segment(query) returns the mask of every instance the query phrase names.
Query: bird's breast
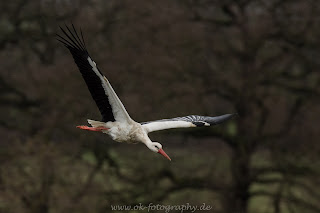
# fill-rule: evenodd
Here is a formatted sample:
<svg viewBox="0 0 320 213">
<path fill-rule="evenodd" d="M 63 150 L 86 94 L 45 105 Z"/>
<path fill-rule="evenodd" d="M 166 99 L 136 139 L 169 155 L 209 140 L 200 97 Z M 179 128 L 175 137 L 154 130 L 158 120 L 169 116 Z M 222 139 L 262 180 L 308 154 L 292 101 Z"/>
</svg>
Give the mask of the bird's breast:
<svg viewBox="0 0 320 213">
<path fill-rule="evenodd" d="M 144 134 L 140 131 L 143 131 L 141 127 L 137 125 L 131 125 L 118 123 L 114 122 L 115 123 L 110 129 L 108 133 L 112 138 L 114 140 L 118 142 L 137 143 L 141 141 L 141 134 Z"/>
</svg>

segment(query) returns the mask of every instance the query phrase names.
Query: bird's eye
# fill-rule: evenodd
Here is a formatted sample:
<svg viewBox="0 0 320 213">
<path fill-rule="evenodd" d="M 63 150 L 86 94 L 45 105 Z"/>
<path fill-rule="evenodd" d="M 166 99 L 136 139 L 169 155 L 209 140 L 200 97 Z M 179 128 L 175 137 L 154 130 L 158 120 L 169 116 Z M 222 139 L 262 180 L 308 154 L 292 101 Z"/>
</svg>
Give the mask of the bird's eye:
<svg viewBox="0 0 320 213">
<path fill-rule="evenodd" d="M 158 149 L 160 148 L 156 145 L 154 146 Z"/>
</svg>

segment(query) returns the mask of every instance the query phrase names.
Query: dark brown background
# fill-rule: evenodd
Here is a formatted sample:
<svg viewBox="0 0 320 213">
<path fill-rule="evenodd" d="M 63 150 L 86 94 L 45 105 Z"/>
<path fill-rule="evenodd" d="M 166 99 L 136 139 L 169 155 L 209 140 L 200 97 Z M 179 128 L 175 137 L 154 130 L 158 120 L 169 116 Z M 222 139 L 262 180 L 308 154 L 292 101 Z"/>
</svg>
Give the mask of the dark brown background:
<svg viewBox="0 0 320 213">
<path fill-rule="evenodd" d="M 149 203 L 172 205 L 192 204 L 197 205 L 204 203 L 213 207 L 211 212 L 242 213 L 270 213 L 320 212 L 319 178 L 320 64 L 320 3 L 315 0 L 210 0 L 138 0 L 94 0 L 90 1 L 46 0 L 39 1 L 13 0 L 0 2 L 0 163 L 0 212 L 10 213 L 111 212 L 110 205 Z M 68 51 L 55 40 L 55 35 L 64 24 L 72 23 L 82 28 L 90 54 L 110 81 L 132 118 L 138 121 L 143 121 L 194 114 L 213 115 L 238 112 L 239 116 L 235 119 L 216 127 L 165 131 L 151 134 L 152 140 L 161 142 L 173 162 L 151 152 L 143 145 L 131 145 L 115 143 L 104 135 L 75 129 L 75 125 L 86 124 L 86 118 L 100 119 L 100 115 Z"/>
</svg>

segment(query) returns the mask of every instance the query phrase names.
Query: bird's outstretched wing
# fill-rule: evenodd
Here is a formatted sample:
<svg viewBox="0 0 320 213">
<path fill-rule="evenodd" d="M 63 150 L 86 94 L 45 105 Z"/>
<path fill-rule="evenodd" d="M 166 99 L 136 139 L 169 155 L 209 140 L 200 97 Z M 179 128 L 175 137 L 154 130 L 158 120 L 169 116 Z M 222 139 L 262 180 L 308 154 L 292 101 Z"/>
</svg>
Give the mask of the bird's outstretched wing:
<svg viewBox="0 0 320 213">
<path fill-rule="evenodd" d="M 66 25 L 66 30 L 60 27 L 60 28 L 64 35 L 64 37 L 57 34 L 57 40 L 59 41 L 67 47 L 71 53 L 82 75 L 93 98 L 101 113 L 102 117 L 102 121 L 106 122 L 111 121 L 111 122 L 118 121 L 127 121 L 131 119 L 126 110 L 107 79 L 99 70 L 96 64 L 89 55 L 89 54 L 86 48 L 82 32 L 80 29 L 81 39 L 75 28 L 72 24 L 72 29 L 70 30 Z"/>
<path fill-rule="evenodd" d="M 230 119 L 236 115 L 237 114 L 227 114 L 223 115 L 214 117 L 205 116 L 193 115 L 183 117 L 179 117 L 170 119 L 165 119 L 153 121 L 145 122 L 141 123 L 144 128 L 148 133 L 151 132 L 168 129 L 175 128 L 183 128 L 194 127 L 211 126 L 219 124 Z"/>
</svg>

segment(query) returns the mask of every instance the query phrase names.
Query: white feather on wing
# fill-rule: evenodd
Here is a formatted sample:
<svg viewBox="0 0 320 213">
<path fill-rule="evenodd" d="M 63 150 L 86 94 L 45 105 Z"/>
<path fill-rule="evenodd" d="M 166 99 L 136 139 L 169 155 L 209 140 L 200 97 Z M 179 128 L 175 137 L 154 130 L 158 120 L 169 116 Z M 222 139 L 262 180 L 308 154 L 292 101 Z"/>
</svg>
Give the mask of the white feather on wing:
<svg viewBox="0 0 320 213">
<path fill-rule="evenodd" d="M 132 120 L 128 113 L 127 112 L 124 106 L 113 89 L 111 85 L 105 76 L 101 75 L 97 68 L 96 64 L 89 56 L 87 59 L 89 63 L 92 67 L 92 69 L 100 79 L 101 81 L 101 83 L 109 100 L 115 120 L 121 122 L 129 122 Z"/>
</svg>

